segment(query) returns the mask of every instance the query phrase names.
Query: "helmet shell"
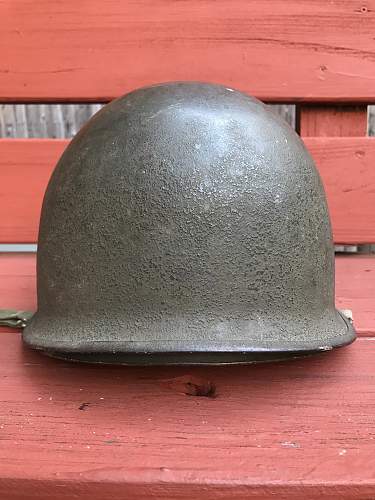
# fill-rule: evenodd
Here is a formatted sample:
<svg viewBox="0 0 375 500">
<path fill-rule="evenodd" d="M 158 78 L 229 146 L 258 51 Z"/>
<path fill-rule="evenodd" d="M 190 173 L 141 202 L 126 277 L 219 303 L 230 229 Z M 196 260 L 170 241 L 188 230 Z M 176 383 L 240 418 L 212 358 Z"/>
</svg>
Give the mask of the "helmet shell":
<svg viewBox="0 0 375 500">
<path fill-rule="evenodd" d="M 39 235 L 37 267 L 38 311 L 24 331 L 24 341 L 31 346 L 56 356 L 87 361 L 127 363 L 192 363 L 245 362 L 275 359 L 329 349 L 352 342 L 355 336 L 351 323 L 334 307 L 334 251 L 325 194 L 313 161 L 297 134 L 258 100 L 224 86 L 190 82 L 176 82 L 139 89 L 112 102 L 95 115 L 70 143 L 57 165 L 48 186 L 43 205 Z"/>
</svg>

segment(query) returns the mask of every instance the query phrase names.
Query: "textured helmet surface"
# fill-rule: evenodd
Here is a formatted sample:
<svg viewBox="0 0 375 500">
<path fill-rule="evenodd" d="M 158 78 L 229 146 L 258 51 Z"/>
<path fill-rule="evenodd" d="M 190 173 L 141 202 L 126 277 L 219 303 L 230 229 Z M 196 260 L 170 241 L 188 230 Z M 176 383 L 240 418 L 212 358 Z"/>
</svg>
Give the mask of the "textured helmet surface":
<svg viewBox="0 0 375 500">
<path fill-rule="evenodd" d="M 112 102 L 95 115 L 67 147 L 50 179 L 43 205 L 39 237 L 37 265 L 38 311 L 24 331 L 26 344 L 55 356 L 77 360 L 122 363 L 190 363 L 245 362 L 274 359 L 329 349 L 350 343 L 355 336 L 351 323 L 334 307 L 334 251 L 325 195 L 315 166 L 298 135 L 259 101 L 240 92 L 218 85 L 190 82 L 178 82 L 157 85 L 134 91 Z"/>
</svg>

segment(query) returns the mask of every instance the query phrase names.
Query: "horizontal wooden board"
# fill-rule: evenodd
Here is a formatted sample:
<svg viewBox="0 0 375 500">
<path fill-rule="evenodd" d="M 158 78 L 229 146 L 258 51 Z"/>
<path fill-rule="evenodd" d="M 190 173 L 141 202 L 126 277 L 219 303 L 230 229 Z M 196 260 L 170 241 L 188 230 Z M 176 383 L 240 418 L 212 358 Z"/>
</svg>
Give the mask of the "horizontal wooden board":
<svg viewBox="0 0 375 500">
<path fill-rule="evenodd" d="M 304 140 L 315 161 L 322 178 L 327 195 L 329 208 L 332 221 L 334 240 L 338 243 L 371 243 L 375 241 L 375 138 L 361 138 L 357 137 L 349 138 L 320 138 L 306 137 Z"/>
<path fill-rule="evenodd" d="M 348 138 L 318 138 L 306 137 L 305 142 L 316 161 L 323 179 L 327 194 L 333 225 L 334 238 L 337 243 L 375 243 L 375 138 Z M 40 209 L 45 188 L 52 170 L 68 141 L 58 140 L 0 140 L 0 243 L 23 242 L 35 242 L 37 237 Z"/>
<path fill-rule="evenodd" d="M 375 256 L 369 257 L 352 255 L 336 257 L 335 261 L 336 271 L 336 306 L 340 309 L 349 309 L 353 311 L 354 322 L 356 330 L 359 335 L 375 335 Z"/>
<path fill-rule="evenodd" d="M 375 102 L 375 43 L 374 39 L 375 1 L 277 0 L 188 0 L 182 1 L 160 0 L 92 0 L 88 2 L 49 0 L 2 0 L 0 4 L 0 101 L 105 101 L 138 87 L 156 82 L 178 80 L 201 80 L 221 83 L 247 91 L 265 100 L 274 101 L 348 101 Z"/>
<path fill-rule="evenodd" d="M 36 242 L 37 237 L 42 200 L 49 179 L 55 164 L 67 145 L 67 141 L 57 140 L 5 140 L 0 140 L 0 243 L 26 242 Z"/>
<path fill-rule="evenodd" d="M 270 499 L 372 499 L 375 488 L 375 339 L 360 339 L 350 346 L 331 353 L 287 363 L 250 366 L 129 368 L 73 364 L 47 358 L 22 347 L 19 332 L 3 331 L 0 336 L 0 497 L 9 500 L 45 499 L 68 500 L 72 498 L 109 500 L 142 499 Z M 199 385 L 210 384 L 216 387 L 215 397 L 197 397 L 186 394 L 188 382 Z"/>
<path fill-rule="evenodd" d="M 375 336 L 375 256 L 354 256 L 336 256 L 336 306 L 341 309 L 351 309 L 353 312 L 356 330 L 361 336 Z M 0 254 L 0 309 L 36 310 L 35 261 L 35 254 Z"/>
<path fill-rule="evenodd" d="M 367 136 L 368 122 L 368 106 L 364 105 L 351 105 L 306 104 L 302 104 L 297 107 L 297 119 L 296 128 L 302 137 L 310 136 L 317 137 L 317 136 L 334 137 L 340 136 L 345 137 L 357 136 L 362 137 Z"/>
</svg>

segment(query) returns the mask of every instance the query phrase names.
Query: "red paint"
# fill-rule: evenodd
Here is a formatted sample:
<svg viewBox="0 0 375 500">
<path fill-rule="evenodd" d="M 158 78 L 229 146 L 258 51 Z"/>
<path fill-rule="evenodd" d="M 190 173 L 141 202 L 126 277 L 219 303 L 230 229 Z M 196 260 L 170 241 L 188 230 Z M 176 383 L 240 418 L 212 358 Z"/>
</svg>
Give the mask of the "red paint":
<svg viewBox="0 0 375 500">
<path fill-rule="evenodd" d="M 333 228 L 334 240 L 338 243 L 375 243 L 375 138 L 345 137 L 319 138 L 306 137 L 304 140 L 314 159 L 321 175 L 326 192 Z"/>
<path fill-rule="evenodd" d="M 371 256 L 357 256 L 353 255 L 349 256 L 336 257 L 335 261 L 336 271 L 336 306 L 341 309 L 351 309 L 353 312 L 354 322 L 357 333 L 361 335 L 375 336 L 375 255 Z"/>
<path fill-rule="evenodd" d="M 168 379 L 163 379 L 159 381 L 161 386 L 178 393 L 192 396 L 205 397 L 216 397 L 216 387 L 210 380 L 195 376 L 195 375 L 188 374 L 181 376 L 175 377 Z"/>
<path fill-rule="evenodd" d="M 0 100 L 5 101 L 85 100 L 100 101 L 107 100 L 144 85 L 161 81 L 182 80 L 199 80 L 223 83 L 249 92 L 265 100 L 280 101 L 318 101 L 375 102 L 375 46 L 374 42 L 375 6 L 374 1 L 279 0 L 202 0 L 196 1 L 144 0 L 140 1 L 96 0 L 80 2 L 73 0 L 3 0 L 0 5 Z"/>
<path fill-rule="evenodd" d="M 0 497 L 9 500 L 16 498 L 60 499 L 81 498 L 182 499 L 299 498 L 371 498 L 375 487 L 375 363 L 375 343 L 369 339 L 361 339 L 351 346 L 332 353 L 292 362 L 252 366 L 211 367 L 189 368 L 188 374 L 211 381 L 217 388 L 217 398 L 187 396 L 162 386 L 160 380 L 184 377 L 188 368 L 135 368 L 97 366 L 60 362 L 22 348 L 19 332 L 1 332 L 2 348 L 0 352 Z"/>
<path fill-rule="evenodd" d="M 32 243 L 37 240 L 40 212 L 42 201 L 47 184 L 53 169 L 67 144 L 67 141 L 51 140 L 35 140 L 31 139 L 19 140 L 8 140 L 0 139 L 0 243 L 17 242 Z"/>
<path fill-rule="evenodd" d="M 118 500 L 227 499 L 357 499 L 374 498 L 375 484 L 375 306 L 375 257 L 336 258 L 336 306 L 353 310 L 356 328 L 363 336 L 351 346 L 332 353 L 293 362 L 263 365 L 201 368 L 136 368 L 95 366 L 60 362 L 23 348 L 19 332 L 0 329 L 0 497 L 7 500 L 46 499 Z M 375 102 L 375 47 L 374 42 L 375 0 L 367 0 L 366 6 L 357 1 L 295 0 L 209 0 L 172 2 L 168 0 L 66 2 L 38 0 L 5 0 L 0 3 L 0 101 L 106 101 L 136 87 L 160 81 L 193 79 L 224 83 L 270 101 L 360 103 L 362 107 L 341 109 L 331 106 L 301 107 L 301 133 L 308 136 L 305 141 L 317 162 L 327 193 L 337 243 L 375 242 L 375 140 L 358 136 L 365 135 L 366 113 L 363 103 Z M 53 167 L 67 143 L 63 141 L 0 141 L 0 242 L 35 242 L 42 196 Z M 31 255 L 0 255 L 0 308 L 36 309 L 35 257 Z M 215 398 L 194 396 L 215 386 Z"/>
<path fill-rule="evenodd" d="M 298 125 L 297 128 L 302 136 L 320 136 L 331 137 L 338 136 L 345 137 L 358 136 L 362 137 L 367 135 L 367 105 L 357 106 L 309 105 L 301 105 L 298 107 L 299 113 Z"/>
<path fill-rule="evenodd" d="M 20 254 L 14 253 L 12 254 L 0 253 L 0 309 L 14 309 L 35 311 L 37 307 L 36 294 L 36 259 L 35 254 Z"/>
<path fill-rule="evenodd" d="M 333 227 L 335 241 L 339 243 L 366 243 L 375 242 L 375 139 L 354 137 L 315 138 L 307 137 L 305 142 L 316 161 L 326 188 Z M 37 237 L 40 209 L 45 188 L 53 168 L 68 142 L 60 140 L 32 140 L 0 140 L 0 213 L 5 214 L 0 219 L 0 242 L 35 242 Z"/>
<path fill-rule="evenodd" d="M 368 336 L 375 335 L 375 256 L 350 256 L 346 257 L 336 257 L 336 304 L 339 309 L 353 309 L 355 325 L 359 334 Z M 31 254 L 0 254 L 0 308 L 27 310 L 36 310 L 35 261 L 35 256 Z"/>
</svg>

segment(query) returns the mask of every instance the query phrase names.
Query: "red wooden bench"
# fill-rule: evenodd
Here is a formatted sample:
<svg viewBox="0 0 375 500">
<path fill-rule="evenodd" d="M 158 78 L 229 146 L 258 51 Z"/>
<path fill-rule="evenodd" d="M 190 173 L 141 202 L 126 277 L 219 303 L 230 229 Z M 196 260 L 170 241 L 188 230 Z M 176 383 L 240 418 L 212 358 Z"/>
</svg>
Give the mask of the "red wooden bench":
<svg viewBox="0 0 375 500">
<path fill-rule="evenodd" d="M 359 339 L 351 346 L 332 353 L 288 363 L 237 367 L 165 368 L 139 368 L 87 366 L 49 359 L 22 347 L 20 333 L 2 327 L 0 334 L 0 499 L 147 499 L 338 498 L 375 499 L 375 256 L 341 256 L 336 259 L 337 307 L 352 309 Z M 375 101 L 375 0 L 356 0 L 230 0 L 95 0 L 89 1 L 4 0 L 0 2 L 0 102 L 64 102 L 105 101 L 143 85 L 160 81 L 192 79 L 224 83 L 248 92 L 268 102 L 297 103 L 299 129 L 317 163 L 327 190 L 335 241 L 341 244 L 375 243 L 375 139 L 366 137 L 367 104 Z M 67 142 L 54 140 L 1 140 L 0 145 L 0 242 L 35 242 L 42 196 L 50 173 Z M 0 254 L 0 308 L 36 309 L 34 255 Z M 188 379 L 199 385 L 209 381 L 216 386 L 216 398 L 189 396 Z"/>
</svg>

